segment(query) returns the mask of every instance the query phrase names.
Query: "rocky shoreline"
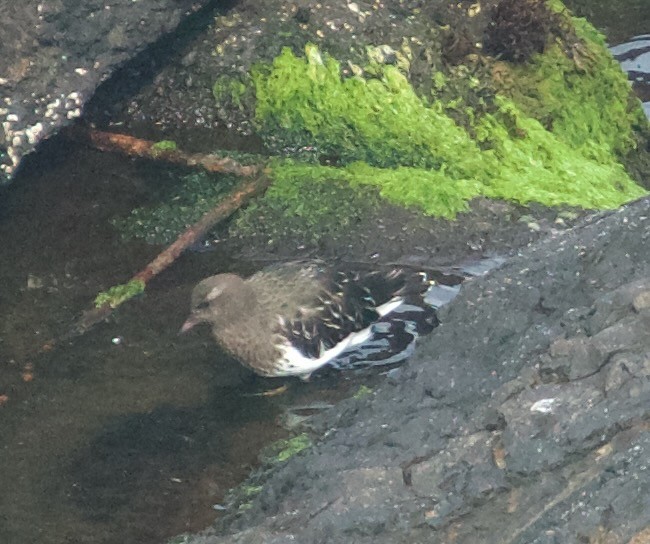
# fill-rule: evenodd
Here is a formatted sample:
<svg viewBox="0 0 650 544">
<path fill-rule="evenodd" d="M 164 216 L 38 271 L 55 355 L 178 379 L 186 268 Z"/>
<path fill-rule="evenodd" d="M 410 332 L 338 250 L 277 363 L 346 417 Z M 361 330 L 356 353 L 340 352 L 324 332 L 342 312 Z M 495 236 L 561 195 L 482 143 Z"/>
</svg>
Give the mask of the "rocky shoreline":
<svg viewBox="0 0 650 544">
<path fill-rule="evenodd" d="M 196 544 L 223 542 L 269 543 L 524 542 L 645 542 L 650 524 L 650 474 L 648 470 L 650 373 L 650 256 L 648 250 L 650 201 L 647 197 L 613 212 L 593 215 L 572 230 L 551 235 L 525 250 L 487 277 L 467 283 L 456 300 L 441 312 L 442 325 L 421 343 L 414 358 L 368 396 L 347 400 L 312 421 L 314 445 L 256 481 L 260 493 L 241 510 L 234 501 L 231 513 L 206 533 L 173 540 Z"/>
<path fill-rule="evenodd" d="M 191 15 L 205 8 L 211 9 L 207 0 L 158 0 L 150 2 L 136 2 L 128 0 L 68 2 L 54 1 L 38 2 L 31 0 L 24 2 L 2 0 L 0 6 L 3 16 L 0 25 L 0 172 L 0 186 L 10 182 L 24 157 L 33 151 L 41 141 L 50 137 L 79 117 L 98 86 L 140 53 L 176 31 L 178 26 Z M 146 77 L 145 68 L 136 62 L 131 66 L 131 76 Z"/>
<path fill-rule="evenodd" d="M 224 516 L 207 532 L 174 538 L 176 543 L 478 543 L 641 543 L 650 541 L 650 476 L 647 462 L 650 445 L 650 198 L 643 198 L 616 210 L 584 216 L 587 212 L 477 197 L 455 221 L 432 218 L 393 204 L 367 210 L 366 216 L 347 193 L 308 184 L 300 191 L 329 213 L 333 228 L 314 243 L 290 220 L 284 230 L 272 228 L 272 213 L 293 219 L 295 208 L 267 206 L 249 235 L 225 242 L 248 261 L 295 258 L 297 252 L 326 258 L 443 266 L 487 254 L 517 254 L 498 270 L 464 284 L 459 297 L 439 314 L 443 325 L 421 342 L 413 359 L 388 374 L 379 387 L 350 398 L 308 421 L 299 452 L 268 470 L 259 470 L 231 496 Z M 198 147 L 265 151 L 261 143 L 242 138 L 247 124 L 239 119 L 246 94 L 231 80 L 215 85 L 228 68 L 242 77 L 264 50 L 269 68 L 282 49 L 277 37 L 290 28 L 300 52 L 304 41 L 325 34 L 326 51 L 351 52 L 342 69 L 358 70 L 367 53 L 356 49 L 358 35 L 369 35 L 389 53 L 379 64 L 390 70 L 429 40 L 450 66 L 477 58 L 474 46 L 489 25 L 487 6 L 437 3 L 421 4 L 435 26 L 423 23 L 419 3 L 390 2 L 392 10 L 377 10 L 372 3 L 319 4 L 312 10 L 282 1 L 217 6 L 216 2 L 181 0 L 86 2 L 35 2 L 21 4 L 0 0 L 5 14 L 0 72 L 0 185 L 13 178 L 23 157 L 86 109 L 91 124 L 119 124 L 131 130 L 156 127 L 155 135 L 201 143 Z M 114 401 L 132 415 L 172 401 L 161 385 L 166 375 L 172 392 L 179 389 L 160 352 L 137 360 L 152 381 L 134 379 L 131 360 L 121 382 L 129 386 Z M 79 309 L 80 288 L 93 266 L 81 266 L 75 276 L 70 274 L 66 226 L 84 224 L 76 208 L 57 223 L 41 223 L 54 233 L 47 249 L 61 258 L 61 285 L 75 277 L 74 297 L 37 314 L 58 325 Z M 178 285 L 157 291 L 171 318 L 141 333 L 154 347 L 167 344 L 178 303 L 164 297 Z M 33 316 L 8 313 L 3 346 L 10 345 L 14 328 L 19 342 L 32 343 Z M 55 391 L 67 409 L 80 384 L 73 380 L 68 391 L 58 383 L 44 394 L 43 429 L 59 429 L 47 417 Z M 173 31 L 188 14 L 197 13 L 208 33 L 189 39 Z M 412 60 L 412 74 L 430 83 L 433 53 L 424 47 Z M 92 491 L 105 502 L 110 531 L 122 526 L 103 480 Z M 186 343 L 170 368 L 211 354 L 197 341 L 194 352 Z M 646 128 L 637 150 L 646 154 L 633 168 L 642 185 L 648 188 Z M 128 190 L 140 198 L 159 189 L 129 172 Z M 121 510 L 136 512 L 134 526 L 154 526 L 133 509 L 133 497 L 116 483 L 115 496 L 127 496 Z M 145 406 L 123 400 L 141 395 L 131 384 L 162 392 Z M 428 38 L 405 44 L 396 16 Z M 500 62 L 487 72 L 507 88 L 512 74 Z M 41 253 L 42 236 L 20 245 L 18 255 Z M 192 394 L 217 372 L 211 360 L 204 375 L 186 387 Z M 89 187 L 96 160 L 76 174 L 79 187 Z M 27 258 L 23 269 L 14 263 L 19 285 L 38 268 Z M 114 194 L 98 205 L 96 187 L 84 205 L 102 210 Z M 51 212 L 30 212 L 25 233 Z M 576 48 L 572 70 L 593 59 Z M 438 82 L 448 100 L 464 89 Z M 130 60 L 126 68 L 106 88 L 98 85 Z M 97 458 L 87 454 L 88 474 L 99 473 Z M 356 198 L 372 204 L 377 192 L 368 188 Z M 94 344 L 87 349 L 94 359 L 111 360 Z M 37 165 L 37 177 L 53 163 L 56 153 Z M 590 182 L 595 170 L 586 167 L 575 181 Z M 514 123 L 512 141 L 520 142 L 527 133 Z M 18 308 L 38 309 L 28 292 Z M 85 354 L 73 375 L 88 376 Z M 464 97 L 481 104 L 483 88 Z M 58 529 L 69 522 L 57 512 L 52 516 Z M 338 159 L 325 153 L 318 157 L 325 167 Z M 143 491 L 143 504 L 156 495 L 154 486 Z M 149 452 L 136 451 L 142 465 L 150 463 Z M 78 205 L 71 197 L 55 208 L 59 210 Z M 160 374 L 148 370 L 152 360 L 161 361 Z M 160 59 L 147 47 L 167 47 Z M 104 183 L 112 192 L 120 184 L 108 177 Z M 496 163 L 501 170 L 511 153 L 504 153 Z M 151 520 L 167 515 L 154 505 Z M 10 252 L 4 262 L 23 262 Z M 100 170 L 120 171 L 107 161 Z M 217 95 L 230 100 L 215 108 Z M 556 174 L 572 170 L 560 162 Z M 221 8 L 228 16 L 211 21 Z M 200 509 L 187 498 L 186 510 Z M 341 211 L 349 213 L 348 223 L 341 222 Z M 90 258 L 79 250 L 79 264 Z M 313 219 L 312 207 L 301 215 Z M 66 364 L 49 365 L 65 372 Z"/>
</svg>

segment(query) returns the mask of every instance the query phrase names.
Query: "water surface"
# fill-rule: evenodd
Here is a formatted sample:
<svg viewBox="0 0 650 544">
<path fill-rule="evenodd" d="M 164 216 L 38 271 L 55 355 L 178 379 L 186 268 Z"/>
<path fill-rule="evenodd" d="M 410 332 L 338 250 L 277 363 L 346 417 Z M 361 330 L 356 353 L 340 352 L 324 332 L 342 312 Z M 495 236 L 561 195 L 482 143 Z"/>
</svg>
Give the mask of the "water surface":
<svg viewBox="0 0 650 544">
<path fill-rule="evenodd" d="M 109 321 L 45 354 L 38 351 L 48 340 L 62 337 L 99 291 L 127 280 L 162 249 L 139 242 L 123 242 L 108 220 L 154 198 L 164 166 L 94 151 L 60 140 L 49 142 L 29 163 L 0 201 L 0 395 L 4 395 L 0 415 L 0 541 L 4 544 L 32 542 L 55 544 L 78 542 L 101 544 L 132 542 L 153 543 L 182 532 L 201 529 L 214 520 L 226 492 L 238 483 L 254 468 L 261 447 L 288 434 L 278 421 L 290 405 L 336 400 L 356 385 L 337 375 L 308 384 L 296 382 L 280 397 L 256 397 L 251 394 L 280 385 L 279 381 L 258 379 L 220 352 L 205 329 L 180 337 L 176 334 L 188 311 L 190 291 L 195 282 L 207 275 L 244 266 L 217 251 L 197 254 L 188 253 L 149 285 L 146 294 L 122 306 Z"/>
</svg>

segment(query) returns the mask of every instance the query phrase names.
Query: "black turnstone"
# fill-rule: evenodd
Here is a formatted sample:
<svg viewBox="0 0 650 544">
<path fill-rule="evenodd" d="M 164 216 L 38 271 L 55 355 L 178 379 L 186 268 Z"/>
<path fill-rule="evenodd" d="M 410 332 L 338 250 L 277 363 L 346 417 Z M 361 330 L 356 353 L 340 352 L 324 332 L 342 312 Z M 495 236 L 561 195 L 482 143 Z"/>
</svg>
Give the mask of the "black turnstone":
<svg viewBox="0 0 650 544">
<path fill-rule="evenodd" d="M 423 298 L 431 284 L 425 274 L 404 268 L 395 268 L 387 270 L 355 271 L 328 267 L 318 261 L 302 261 L 271 266 L 246 279 L 230 273 L 211 276 L 200 282 L 193 290 L 191 314 L 180 329 L 182 333 L 203 322 L 210 323 L 216 341 L 244 365 L 260 375 L 268 377 L 297 376 L 306 379 L 315 371 L 325 365 L 341 367 L 346 355 L 352 353 L 351 366 L 360 366 L 359 347 L 365 343 L 389 345 L 377 339 L 390 327 L 391 318 L 400 322 L 399 332 L 412 340 L 419 334 L 431 331 L 438 323 L 435 309 L 425 303 Z M 381 358 L 374 354 L 371 364 L 377 364 L 376 360 L 393 362 L 395 357 Z"/>
</svg>

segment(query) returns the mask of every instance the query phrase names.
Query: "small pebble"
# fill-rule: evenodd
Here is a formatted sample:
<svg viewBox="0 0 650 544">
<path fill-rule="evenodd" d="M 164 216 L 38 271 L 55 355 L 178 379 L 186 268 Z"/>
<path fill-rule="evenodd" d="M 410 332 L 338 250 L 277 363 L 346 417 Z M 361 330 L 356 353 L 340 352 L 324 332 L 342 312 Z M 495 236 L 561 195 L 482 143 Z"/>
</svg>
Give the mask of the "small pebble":
<svg viewBox="0 0 650 544">
<path fill-rule="evenodd" d="M 638 312 L 650 308 L 650 291 L 645 291 L 636 295 L 633 300 L 633 305 L 634 309 Z"/>
</svg>

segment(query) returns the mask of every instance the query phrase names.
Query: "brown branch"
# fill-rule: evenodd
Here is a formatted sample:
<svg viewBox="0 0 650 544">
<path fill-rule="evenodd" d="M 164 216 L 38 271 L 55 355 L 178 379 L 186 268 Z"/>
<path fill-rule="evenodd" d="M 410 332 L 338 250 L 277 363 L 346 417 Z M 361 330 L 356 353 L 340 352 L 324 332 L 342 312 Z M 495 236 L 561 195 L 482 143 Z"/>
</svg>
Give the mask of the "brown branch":
<svg viewBox="0 0 650 544">
<path fill-rule="evenodd" d="M 209 211 L 197 222 L 191 226 L 173 243 L 140 272 L 134 276 L 133 280 L 141 280 L 146 283 L 153 277 L 169 266 L 185 249 L 196 242 L 205 235 L 210 228 L 227 218 L 251 199 L 264 193 L 270 184 L 269 178 L 265 175 L 252 179 L 243 183 L 216 207 Z"/>
<path fill-rule="evenodd" d="M 147 283 L 173 263 L 187 248 L 203 237 L 215 225 L 227 218 L 253 198 L 264 193 L 270 184 L 269 171 L 262 165 L 245 166 L 230 158 L 207 154 L 192 154 L 174 149 L 165 149 L 153 142 L 125 135 L 115 134 L 75 126 L 66 130 L 68 137 L 83 143 L 91 143 L 96 149 L 112 152 L 120 152 L 133 156 L 157 160 L 165 160 L 173 163 L 201 167 L 208 171 L 238 175 L 247 178 L 214 208 L 206 213 L 202 218 L 183 232 L 178 238 L 126 284 L 114 288 L 109 291 L 104 303 L 85 312 L 70 329 L 67 334 L 47 342 L 40 347 L 39 353 L 44 353 L 52 350 L 62 343 L 84 334 L 94 326 L 110 316 L 115 308 L 145 289 Z M 0 406 L 7 401 L 6 396 L 0 395 Z"/>
<path fill-rule="evenodd" d="M 110 152 L 120 152 L 130 156 L 165 161 L 192 167 L 198 166 L 210 172 L 233 174 L 246 177 L 258 174 L 261 169 L 261 165 L 243 165 L 231 158 L 218 156 L 213 154 L 189 153 L 176 149 L 166 149 L 159 147 L 157 142 L 141 139 L 126 135 L 101 131 L 94 129 L 75 126 L 66 133 L 75 140 L 90 144 L 98 150 Z"/>
<path fill-rule="evenodd" d="M 203 217 L 184 232 L 169 246 L 143 269 L 132 277 L 128 283 L 135 282 L 141 282 L 143 289 L 150 280 L 168 267 L 181 255 L 183 251 L 203 237 L 213 226 L 227 218 L 253 198 L 264 193 L 270 184 L 270 180 L 264 173 L 262 176 L 245 181 L 225 199 L 220 202 L 216 207 L 206 213 Z M 96 324 L 102 321 L 111 314 L 113 310 L 130 298 L 130 296 L 115 302 L 107 302 L 98 307 L 84 312 L 82 316 L 73 327 L 68 338 L 83 334 Z"/>
</svg>

